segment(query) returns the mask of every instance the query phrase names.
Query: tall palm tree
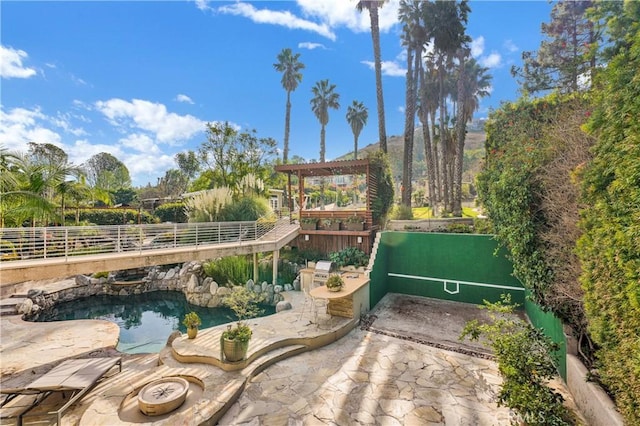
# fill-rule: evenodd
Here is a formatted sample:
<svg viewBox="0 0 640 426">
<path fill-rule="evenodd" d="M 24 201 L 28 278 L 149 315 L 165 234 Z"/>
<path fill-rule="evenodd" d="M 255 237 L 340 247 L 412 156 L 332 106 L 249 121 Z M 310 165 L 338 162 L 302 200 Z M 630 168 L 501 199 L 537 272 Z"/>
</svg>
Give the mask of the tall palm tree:
<svg viewBox="0 0 640 426">
<path fill-rule="evenodd" d="M 462 174 L 464 155 L 464 146 L 466 131 L 466 125 L 472 118 L 474 113 L 479 107 L 480 103 L 479 98 L 488 96 L 492 77 L 487 73 L 490 69 L 480 66 L 473 58 L 469 59 L 464 57 L 465 52 L 461 52 L 458 89 L 458 114 L 457 129 L 458 145 L 456 151 L 454 186 L 454 197 L 453 212 L 454 216 L 462 216 L 462 211 L 461 200 Z"/>
<path fill-rule="evenodd" d="M 382 83 L 381 59 L 378 9 L 383 6 L 386 0 L 360 0 L 356 6 L 357 10 L 361 12 L 366 9 L 369 13 L 374 56 L 374 63 L 376 83 L 377 110 L 378 114 L 379 140 L 381 150 L 386 153 L 387 151 L 387 143 L 385 119 L 383 91 Z"/>
<path fill-rule="evenodd" d="M 317 81 L 316 83 L 312 88 L 313 97 L 310 102 L 311 102 L 312 111 L 321 124 L 320 157 L 320 162 L 325 162 L 325 153 L 326 149 L 325 140 L 325 128 L 329 121 L 329 109 L 337 109 L 340 107 L 339 102 L 339 94 L 334 92 L 336 87 L 334 84 L 330 84 L 328 79 Z"/>
<path fill-rule="evenodd" d="M 366 106 L 361 102 L 354 100 L 352 104 L 347 109 L 346 119 L 351 127 L 354 137 L 354 159 L 358 159 L 358 139 L 361 132 L 364 126 L 366 125 L 368 117 L 368 110 Z"/>
<path fill-rule="evenodd" d="M 290 119 L 291 103 L 289 94 L 297 88 L 302 79 L 302 74 L 300 70 L 304 69 L 305 65 L 299 61 L 300 53 L 293 54 L 291 48 L 284 48 L 277 56 L 278 63 L 273 64 L 275 70 L 282 73 L 282 78 L 281 83 L 287 94 L 285 121 L 285 128 L 283 152 L 283 161 L 286 165 L 288 161 L 289 145 Z"/>
<path fill-rule="evenodd" d="M 451 210 L 452 195 L 450 181 L 450 171 L 451 165 L 447 161 L 447 144 L 447 136 L 449 132 L 447 128 L 446 97 L 447 92 L 445 75 L 453 63 L 453 58 L 458 50 L 471 39 L 465 33 L 468 14 L 470 10 L 466 0 L 459 2 L 454 2 L 446 0 L 437 0 L 433 3 L 427 3 L 427 9 L 425 17 L 432 36 L 438 72 L 440 111 L 439 152 L 440 172 L 442 176 L 443 198 L 445 202 L 445 210 Z"/>
<path fill-rule="evenodd" d="M 422 57 L 423 47 L 426 42 L 426 32 L 423 25 L 422 16 L 425 3 L 418 0 L 400 0 L 399 19 L 403 23 L 402 42 L 407 48 L 406 94 L 403 167 L 402 190 L 401 199 L 403 205 L 411 208 L 413 153 L 418 80 L 422 69 Z"/>
</svg>

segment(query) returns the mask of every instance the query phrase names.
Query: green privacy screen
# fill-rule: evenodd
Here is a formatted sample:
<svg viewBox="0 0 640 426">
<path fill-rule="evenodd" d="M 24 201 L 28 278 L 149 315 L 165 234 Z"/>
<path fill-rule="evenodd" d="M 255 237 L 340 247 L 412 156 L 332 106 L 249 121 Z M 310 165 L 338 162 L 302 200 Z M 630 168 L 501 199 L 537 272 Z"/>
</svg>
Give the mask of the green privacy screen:
<svg viewBox="0 0 640 426">
<path fill-rule="evenodd" d="M 388 292 L 414 295 L 477 304 L 482 304 L 483 300 L 498 301 L 501 294 L 510 293 L 513 302 L 523 305 L 525 299 L 522 284 L 512 276 L 512 264 L 506 259 L 504 250 L 498 250 L 497 242 L 487 235 L 422 233 L 410 232 L 382 232 L 374 267 L 371 273 L 371 304 L 372 308 Z"/>
</svg>

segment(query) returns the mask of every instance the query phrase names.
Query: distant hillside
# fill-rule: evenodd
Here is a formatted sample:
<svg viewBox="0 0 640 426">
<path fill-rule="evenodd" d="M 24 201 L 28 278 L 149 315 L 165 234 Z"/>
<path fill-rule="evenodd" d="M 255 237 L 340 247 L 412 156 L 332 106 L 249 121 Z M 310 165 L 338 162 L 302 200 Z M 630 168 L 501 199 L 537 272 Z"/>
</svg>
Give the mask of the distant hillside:
<svg viewBox="0 0 640 426">
<path fill-rule="evenodd" d="M 486 139 L 486 133 L 478 131 L 468 131 L 465 143 L 465 156 L 463 181 L 468 182 L 473 182 L 481 167 L 481 161 L 484 156 L 484 146 Z M 396 135 L 388 137 L 387 143 L 390 163 L 394 179 L 400 181 L 402 174 L 403 150 L 404 140 L 403 136 Z M 413 170 L 414 180 L 421 180 L 426 174 L 426 168 L 424 152 L 424 144 L 422 134 L 422 128 L 417 128 L 414 139 Z M 364 158 L 369 151 L 373 151 L 379 148 L 378 142 L 363 147 L 359 149 L 359 157 Z M 335 159 L 339 160 L 353 159 L 353 151 Z"/>
</svg>

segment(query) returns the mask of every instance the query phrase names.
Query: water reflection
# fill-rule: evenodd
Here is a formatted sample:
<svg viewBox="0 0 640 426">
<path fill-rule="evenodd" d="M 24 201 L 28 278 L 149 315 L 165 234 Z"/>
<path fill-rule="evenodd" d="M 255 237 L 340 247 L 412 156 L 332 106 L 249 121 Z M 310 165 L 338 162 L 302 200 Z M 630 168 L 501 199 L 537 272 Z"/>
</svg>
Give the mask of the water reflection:
<svg viewBox="0 0 640 426">
<path fill-rule="evenodd" d="M 186 300 L 185 295 L 179 292 L 159 291 L 139 295 L 119 296 L 93 296 L 59 304 L 48 310 L 40 312 L 35 321 L 42 322 L 84 319 L 102 319 L 116 323 L 120 329 L 120 338 L 117 349 L 127 353 L 139 353 L 158 352 L 164 345 L 169 335 L 175 330 L 179 330 L 184 333 L 186 329 L 181 322 L 186 312 L 195 311 L 202 319 L 201 329 L 235 321 L 236 319 L 232 311 L 226 308 L 206 308 L 190 304 Z M 272 314 L 276 309 L 272 306 L 262 306 L 265 315 Z"/>
</svg>

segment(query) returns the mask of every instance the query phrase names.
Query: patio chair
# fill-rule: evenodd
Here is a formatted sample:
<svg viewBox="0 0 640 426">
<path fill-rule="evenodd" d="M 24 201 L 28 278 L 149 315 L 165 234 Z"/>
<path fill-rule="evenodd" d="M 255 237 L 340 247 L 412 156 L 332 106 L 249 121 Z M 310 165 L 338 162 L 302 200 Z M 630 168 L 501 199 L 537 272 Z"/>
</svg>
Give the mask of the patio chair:
<svg viewBox="0 0 640 426">
<path fill-rule="evenodd" d="M 35 399 L 29 404 L 23 406 L 19 413 L 16 413 L 18 426 L 22 424 L 23 418 L 31 416 L 32 409 L 35 416 L 47 416 L 56 415 L 57 424 L 61 426 L 61 418 L 65 411 L 92 389 L 95 384 L 101 379 L 115 366 L 119 367 L 118 371 L 122 371 L 122 361 L 120 357 L 73 359 L 63 362 L 39 378 L 23 387 L 9 388 L 0 388 L 0 394 L 6 395 L 5 400 L 1 403 L 0 407 L 4 407 L 15 398 L 21 395 L 35 395 Z M 42 412 L 35 413 L 35 408 L 39 406 L 45 406 L 44 401 L 59 398 L 58 404 L 63 403 L 62 407 L 52 404 L 50 408 Z"/>
</svg>

